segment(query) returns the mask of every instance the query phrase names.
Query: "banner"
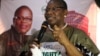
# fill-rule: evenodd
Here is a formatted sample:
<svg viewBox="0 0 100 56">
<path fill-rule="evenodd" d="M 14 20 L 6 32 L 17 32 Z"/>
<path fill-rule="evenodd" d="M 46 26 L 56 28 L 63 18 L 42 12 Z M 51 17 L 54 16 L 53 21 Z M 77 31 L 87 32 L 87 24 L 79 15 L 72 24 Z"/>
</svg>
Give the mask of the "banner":
<svg viewBox="0 0 100 56">
<path fill-rule="evenodd" d="M 69 24 L 83 30 L 84 31 L 89 35 L 94 42 L 96 42 L 96 37 L 95 39 L 96 35 L 96 19 L 97 21 L 96 17 L 96 13 L 97 13 L 95 2 L 92 0 L 90 0 L 86 1 L 88 0 L 80 1 L 82 0 L 77 0 L 73 1 L 75 0 L 69 1 L 71 0 L 64 0 L 66 1 L 68 6 L 68 10 L 69 10 L 67 18 L 66 17 L 65 22 L 69 22 L 67 23 Z M 12 20 L 14 16 L 14 13 L 16 9 L 17 8 L 22 5 L 26 5 L 30 7 L 33 11 L 33 20 L 34 18 L 33 23 L 33 25 L 31 31 L 29 33 L 30 35 L 33 31 L 38 30 L 39 30 L 41 26 L 41 23 L 45 20 L 44 15 L 42 10 L 43 6 L 45 9 L 46 3 L 50 0 L 43 0 L 41 3 L 40 0 L 35 1 L 35 2 L 31 0 L 30 1 L 24 0 L 16 0 L 18 1 L 14 0 L 1 0 L 1 13 L 2 17 L 0 19 L 1 23 L 0 21 L 0 28 L 3 28 L 2 32 L 1 30 L 0 33 L 1 33 L 6 30 L 9 29 L 11 24 L 13 23 Z M 40 4 L 42 5 L 39 5 Z"/>
</svg>

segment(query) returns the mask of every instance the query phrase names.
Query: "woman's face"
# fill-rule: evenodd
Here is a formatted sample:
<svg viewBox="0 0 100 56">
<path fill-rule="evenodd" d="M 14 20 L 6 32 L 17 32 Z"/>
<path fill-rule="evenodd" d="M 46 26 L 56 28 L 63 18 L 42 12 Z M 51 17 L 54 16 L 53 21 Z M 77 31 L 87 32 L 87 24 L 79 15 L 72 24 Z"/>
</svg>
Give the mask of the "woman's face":
<svg viewBox="0 0 100 56">
<path fill-rule="evenodd" d="M 67 10 L 63 9 L 62 5 L 61 7 L 59 3 L 58 5 L 58 3 L 54 1 L 50 1 L 47 6 L 46 9 L 45 13 L 45 17 L 49 24 L 52 25 L 59 24 L 63 22 L 64 22 L 64 18 L 65 12 Z"/>
</svg>

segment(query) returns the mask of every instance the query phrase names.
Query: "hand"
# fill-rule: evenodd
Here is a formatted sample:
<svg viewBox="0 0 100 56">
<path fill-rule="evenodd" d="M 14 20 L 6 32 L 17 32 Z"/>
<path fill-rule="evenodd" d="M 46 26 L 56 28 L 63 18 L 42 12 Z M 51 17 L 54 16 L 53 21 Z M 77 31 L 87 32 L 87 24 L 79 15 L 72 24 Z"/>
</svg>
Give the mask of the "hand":
<svg viewBox="0 0 100 56">
<path fill-rule="evenodd" d="M 32 53 L 32 56 L 43 56 L 42 53 L 42 52 L 37 46 L 33 44 L 34 45 L 31 45 L 35 47 L 30 49 Z"/>
<path fill-rule="evenodd" d="M 31 44 L 28 46 L 31 48 L 35 48 L 34 45 L 38 47 L 39 48 L 40 48 L 40 44 L 36 43 L 38 42 L 38 39 L 36 37 Z"/>
<path fill-rule="evenodd" d="M 69 41 L 66 35 L 63 30 L 64 29 L 59 29 L 61 28 L 57 27 L 57 24 L 56 26 L 55 24 L 53 33 L 55 40 L 56 40 L 62 44 L 62 45 L 66 44 L 67 41 Z"/>
<path fill-rule="evenodd" d="M 32 56 L 42 56 L 42 53 L 40 49 L 38 48 L 40 48 L 40 44 L 37 43 L 38 40 L 36 39 L 34 39 L 32 43 L 29 45 L 30 49 L 31 54 L 32 52 Z"/>
</svg>

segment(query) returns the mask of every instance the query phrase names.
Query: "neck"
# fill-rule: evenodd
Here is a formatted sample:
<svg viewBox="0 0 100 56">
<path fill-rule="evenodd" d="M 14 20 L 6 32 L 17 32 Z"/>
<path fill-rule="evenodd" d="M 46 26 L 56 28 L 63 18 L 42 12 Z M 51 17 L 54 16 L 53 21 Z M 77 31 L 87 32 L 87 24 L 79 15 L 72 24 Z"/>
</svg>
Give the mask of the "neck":
<svg viewBox="0 0 100 56">
<path fill-rule="evenodd" d="M 67 23 L 62 23 L 64 24 L 57 24 L 58 27 L 62 29 L 64 29 L 67 25 Z M 53 30 L 54 25 L 48 25 L 49 28 L 52 32 Z"/>
<path fill-rule="evenodd" d="M 58 23 L 60 24 L 55 24 L 60 28 L 64 27 L 66 23 Z M 55 25 L 51 26 L 51 28 L 55 27 L 53 26 Z"/>
</svg>

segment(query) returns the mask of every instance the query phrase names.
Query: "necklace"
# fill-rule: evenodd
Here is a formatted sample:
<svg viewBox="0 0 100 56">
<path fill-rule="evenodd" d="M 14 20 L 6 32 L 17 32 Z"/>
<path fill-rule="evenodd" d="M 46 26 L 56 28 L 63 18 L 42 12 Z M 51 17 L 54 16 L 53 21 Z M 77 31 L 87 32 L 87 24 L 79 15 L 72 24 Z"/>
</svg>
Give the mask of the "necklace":
<svg viewBox="0 0 100 56">
<path fill-rule="evenodd" d="M 54 31 L 49 24 L 48 27 L 51 31 Z M 64 29 L 68 24 L 67 23 L 60 29 Z"/>
</svg>

